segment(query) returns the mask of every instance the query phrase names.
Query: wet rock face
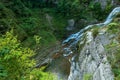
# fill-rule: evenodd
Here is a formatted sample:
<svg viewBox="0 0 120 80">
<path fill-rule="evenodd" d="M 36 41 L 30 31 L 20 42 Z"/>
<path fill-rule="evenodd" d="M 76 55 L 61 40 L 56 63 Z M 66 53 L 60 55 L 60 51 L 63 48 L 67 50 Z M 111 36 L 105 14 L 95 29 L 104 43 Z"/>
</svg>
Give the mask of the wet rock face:
<svg viewBox="0 0 120 80">
<path fill-rule="evenodd" d="M 75 20 L 74 19 L 70 19 L 69 21 L 68 19 L 68 25 L 66 29 L 69 31 L 74 30 L 72 29 L 76 29 L 74 28 L 75 24 Z"/>
<path fill-rule="evenodd" d="M 63 80 L 86 80 L 87 77 L 87 80 L 114 80 L 114 75 L 112 72 L 111 66 L 108 61 L 107 58 L 107 57 L 112 55 L 106 53 L 105 46 L 111 43 L 117 36 L 116 36 L 112 34 L 112 35 L 108 32 L 107 31 L 107 25 L 112 22 L 115 17 L 120 13 L 120 7 L 116 7 L 109 15 L 106 20 L 105 22 L 97 24 L 89 25 L 82 29 L 78 32 L 69 36 L 67 39 L 63 41 L 62 47 L 60 47 L 61 49 L 56 52 L 52 55 L 51 60 L 49 63 L 48 71 L 50 70 L 55 73 L 58 77 L 58 80 L 62 79 Z M 95 29 L 97 28 L 98 28 L 96 32 Z M 95 37 L 93 34 L 93 33 L 96 35 Z"/>
<path fill-rule="evenodd" d="M 67 58 L 63 57 L 61 54 L 59 55 L 56 56 L 56 55 L 52 57 L 52 62 L 51 62 L 46 70 L 48 71 L 52 71 L 51 72 L 55 73 L 55 74 L 58 78 L 58 80 L 67 80 L 68 76 L 70 73 L 70 65 L 71 65 Z"/>
<path fill-rule="evenodd" d="M 80 55 L 78 56 L 76 56 L 71 59 L 71 70 L 70 74 L 68 78 L 68 80 L 84 80 L 85 76 L 87 75 L 91 76 L 89 78 L 93 80 L 114 80 L 114 77 L 111 70 L 110 64 L 108 63 L 106 54 L 104 46 L 106 45 L 104 44 L 109 44 L 110 42 L 108 35 L 104 34 L 100 34 L 102 35 L 97 36 L 97 38 L 92 40 L 85 44 L 83 48 L 80 53 L 75 53 Z M 74 59 L 78 58 L 78 60 L 76 60 Z"/>
<path fill-rule="evenodd" d="M 108 31 L 107 33 L 107 27 L 104 26 L 106 26 L 110 23 L 111 23 L 114 18 L 120 13 L 120 7 L 116 7 L 109 15 L 106 20 L 105 22 L 97 24 L 89 25 L 82 29 L 78 32 L 74 34 L 73 34 L 67 38 L 67 39 L 63 41 L 63 45 L 65 45 L 64 50 L 63 56 L 66 57 L 72 56 L 69 58 L 69 62 L 71 63 L 70 71 L 70 75 L 68 76 L 68 80 L 86 80 L 86 78 L 92 80 L 114 80 L 114 76 L 112 72 L 111 66 L 108 61 L 107 58 L 108 54 L 110 56 L 112 55 L 106 53 L 105 46 L 111 43 L 113 38 L 114 39 L 117 37 L 113 35 L 111 39 L 111 33 L 110 35 Z M 95 29 L 95 28 L 98 28 L 96 32 Z M 96 36 L 92 35 L 95 34 Z"/>
</svg>

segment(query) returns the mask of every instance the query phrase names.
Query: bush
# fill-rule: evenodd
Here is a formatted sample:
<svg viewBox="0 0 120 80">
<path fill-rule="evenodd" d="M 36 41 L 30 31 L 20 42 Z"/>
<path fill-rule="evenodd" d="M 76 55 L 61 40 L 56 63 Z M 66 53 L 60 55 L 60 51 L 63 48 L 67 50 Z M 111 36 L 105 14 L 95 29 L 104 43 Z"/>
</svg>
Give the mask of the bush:
<svg viewBox="0 0 120 80">
<path fill-rule="evenodd" d="M 28 48 L 23 48 L 21 47 L 19 42 L 17 40 L 15 36 L 13 36 L 12 30 L 11 32 L 7 32 L 6 35 L 2 36 L 0 39 L 0 46 L 1 44 L 0 49 L 0 62 L 4 69 L 2 69 L 7 71 L 7 75 L 6 77 L 2 77 L 1 75 L 1 79 L 5 80 L 8 79 L 10 80 L 19 79 L 28 75 L 30 71 L 30 69 L 35 63 L 35 61 L 34 60 L 30 60 L 30 58 L 34 53 L 33 51 Z"/>
<path fill-rule="evenodd" d="M 59 1 L 59 2 L 57 6 L 56 11 L 60 13 L 65 16 L 71 17 L 72 16 L 76 17 L 80 16 L 79 17 L 81 16 L 80 13 L 81 15 L 84 10 L 82 12 L 83 7 L 81 6 L 82 4 L 80 6 L 80 1 L 79 0 L 71 1 L 72 0 L 68 1 L 66 0 L 63 0 Z"/>
<path fill-rule="evenodd" d="M 30 58 L 34 55 L 34 51 L 33 51 L 28 48 L 23 48 L 20 44 L 20 42 L 15 38 L 17 37 L 13 35 L 13 31 L 11 29 L 11 31 L 6 33 L 4 36 L 0 37 L 0 80 L 45 80 L 46 75 L 47 76 L 50 76 L 51 80 L 53 80 L 53 77 L 51 73 L 51 77 L 48 73 L 43 72 L 41 69 L 32 69 L 35 64 L 35 60 Z M 32 75 L 32 78 L 36 78 L 35 79 L 31 79 L 31 77 Z"/>
<path fill-rule="evenodd" d="M 114 42 L 113 42 L 109 44 L 105 47 L 107 52 L 108 52 L 108 60 L 111 65 L 112 69 L 113 74 L 114 72 L 115 80 L 119 80 L 120 78 L 120 65 L 119 67 L 120 59 L 120 44 L 118 44 Z"/>
<path fill-rule="evenodd" d="M 91 80 L 92 76 L 91 74 L 84 74 L 83 80 Z"/>
<path fill-rule="evenodd" d="M 94 28 L 92 32 L 93 32 L 92 35 L 93 33 L 93 38 L 96 38 L 97 34 L 98 36 L 99 30 L 98 32 L 99 28 L 97 27 L 95 28 Z"/>
</svg>

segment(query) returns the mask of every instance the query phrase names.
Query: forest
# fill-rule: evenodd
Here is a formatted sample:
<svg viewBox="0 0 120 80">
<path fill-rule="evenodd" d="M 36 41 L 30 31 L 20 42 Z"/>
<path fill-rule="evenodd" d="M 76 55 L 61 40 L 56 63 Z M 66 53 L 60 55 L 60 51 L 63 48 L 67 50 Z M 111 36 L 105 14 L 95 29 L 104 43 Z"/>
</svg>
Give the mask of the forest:
<svg viewBox="0 0 120 80">
<path fill-rule="evenodd" d="M 45 68 L 48 68 L 49 64 L 38 65 L 39 63 L 42 64 L 43 60 L 42 58 L 47 58 L 46 55 L 51 55 L 59 48 L 61 48 L 62 41 L 66 39 L 69 35 L 79 31 L 79 30 L 83 29 L 87 25 L 99 23 L 105 21 L 105 20 L 108 15 L 114 8 L 120 4 L 120 0 L 109 0 L 105 0 L 106 4 L 102 5 L 105 2 L 101 0 L 0 0 L 0 80 L 58 80 L 55 74 L 57 74 Z M 73 21 L 73 29 L 69 30 L 68 31 L 67 27 L 70 28 L 72 23 Z M 51 56 L 56 59 L 58 55 L 54 55 L 56 56 Z M 93 35 L 97 36 L 97 32 Z M 83 79 L 86 80 L 90 80 L 88 79 Z M 114 3 L 110 2 L 114 1 Z"/>
</svg>

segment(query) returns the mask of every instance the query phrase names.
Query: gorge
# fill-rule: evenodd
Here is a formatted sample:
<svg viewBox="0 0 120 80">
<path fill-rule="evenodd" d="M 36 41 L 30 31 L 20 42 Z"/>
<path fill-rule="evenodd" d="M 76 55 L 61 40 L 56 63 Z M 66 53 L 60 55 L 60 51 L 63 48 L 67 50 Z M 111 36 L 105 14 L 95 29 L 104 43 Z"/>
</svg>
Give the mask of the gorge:
<svg viewBox="0 0 120 80">
<path fill-rule="evenodd" d="M 0 0 L 0 80 L 120 80 L 120 5 L 120 0 Z"/>
<path fill-rule="evenodd" d="M 120 35 L 117 34 L 120 32 L 120 27 L 116 28 L 119 29 L 118 32 L 112 33 L 110 33 L 108 29 L 109 29 L 110 25 L 112 25 L 113 24 L 112 28 L 113 26 L 114 28 L 114 22 L 115 24 L 114 20 L 120 13 L 120 7 L 117 7 L 110 13 L 105 22 L 97 24 L 89 25 L 83 29 L 82 29 L 78 32 L 69 36 L 66 40 L 63 41 L 62 46 L 63 46 L 61 52 L 58 51 L 58 52 L 53 55 L 57 55 L 55 54 L 59 55 L 57 57 L 61 55 L 67 59 L 70 63 L 71 64 L 67 67 L 70 67 L 70 72 L 68 76 L 69 77 L 64 80 L 115 80 L 114 74 L 112 70 L 111 65 L 108 59 L 108 58 L 110 55 L 113 59 L 113 61 L 116 54 L 112 54 L 112 51 L 111 53 L 106 50 L 106 46 L 112 43 L 119 44 L 119 41 L 117 39 Z M 65 62 L 62 61 L 57 64 L 61 64 Z M 62 65 L 60 71 L 61 70 L 63 69 L 62 67 L 66 67 Z M 54 62 L 54 59 L 53 60 Z"/>
</svg>

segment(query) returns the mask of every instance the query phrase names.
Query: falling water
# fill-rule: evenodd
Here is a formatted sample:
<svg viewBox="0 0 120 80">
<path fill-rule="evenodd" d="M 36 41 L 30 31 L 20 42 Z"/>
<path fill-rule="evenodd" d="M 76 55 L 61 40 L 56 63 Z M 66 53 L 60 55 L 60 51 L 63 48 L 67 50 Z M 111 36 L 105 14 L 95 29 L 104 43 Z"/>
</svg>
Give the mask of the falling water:
<svg viewBox="0 0 120 80">
<path fill-rule="evenodd" d="M 83 29 L 82 29 L 78 32 L 69 36 L 66 40 L 63 41 L 63 45 L 67 45 L 66 46 L 64 49 L 65 53 L 62 55 L 67 56 L 68 56 L 72 54 L 73 54 L 73 48 L 74 46 L 74 50 L 77 44 L 81 39 L 82 35 L 83 37 L 84 32 L 93 27 L 98 26 L 98 27 L 102 27 L 110 23 L 116 16 L 117 15 L 120 13 L 120 7 L 115 7 L 117 8 L 113 9 L 114 10 L 110 13 L 105 22 L 97 24 L 89 25 L 87 26 Z M 75 75 L 78 76 L 76 74 L 80 72 L 78 72 L 79 70 L 77 69 L 80 69 L 76 66 L 78 66 L 78 62 L 75 62 L 75 54 L 71 59 L 70 61 L 71 65 L 71 70 L 75 70 L 73 71 L 71 71 L 70 76 L 69 74 L 68 80 L 76 80 L 73 78 Z M 78 75 L 81 76 L 83 75 Z M 81 79 L 76 79 L 79 80 Z"/>
</svg>

